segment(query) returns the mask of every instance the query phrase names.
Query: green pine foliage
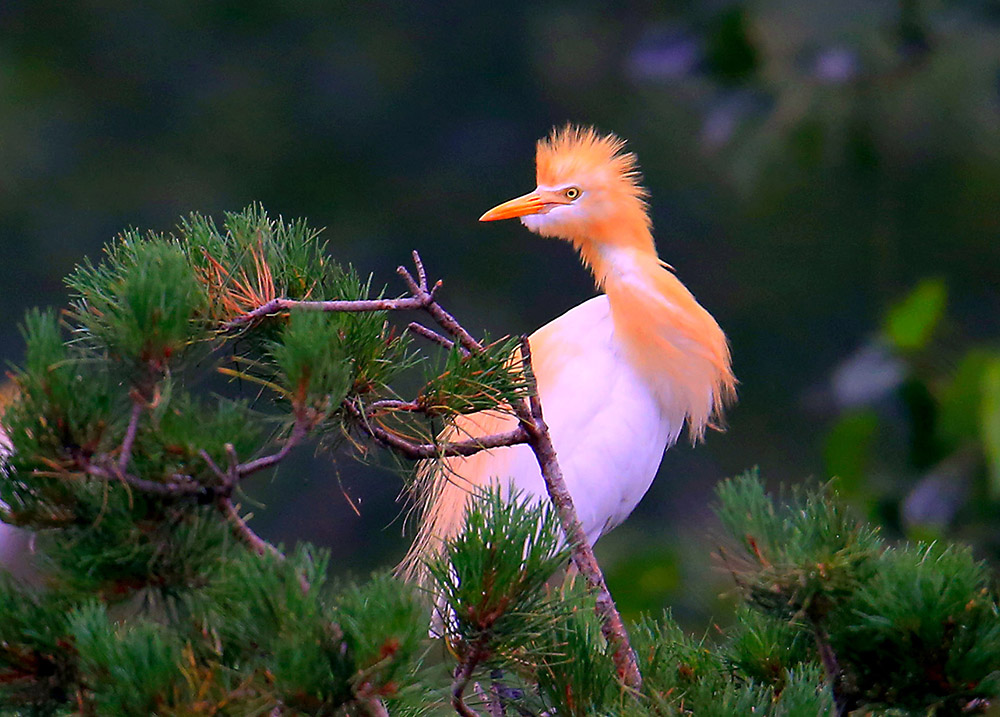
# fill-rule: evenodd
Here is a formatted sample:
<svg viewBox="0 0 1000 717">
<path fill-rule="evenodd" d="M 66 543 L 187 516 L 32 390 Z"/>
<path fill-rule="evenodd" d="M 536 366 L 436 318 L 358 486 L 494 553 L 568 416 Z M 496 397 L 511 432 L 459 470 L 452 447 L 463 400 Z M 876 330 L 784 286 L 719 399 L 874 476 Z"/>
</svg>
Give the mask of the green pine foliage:
<svg viewBox="0 0 1000 717">
<path fill-rule="evenodd" d="M 95 352 L 103 351 L 120 361 L 157 368 L 163 368 L 171 357 L 203 338 L 208 300 L 198 281 L 178 240 L 155 235 L 141 237 L 135 232 L 127 232 L 107 248 L 104 260 L 95 266 L 88 259 L 65 281 L 75 295 L 72 304 L 76 333 Z"/>
<path fill-rule="evenodd" d="M 449 642 L 459 659 L 472 659 L 485 663 L 520 653 L 531 642 L 551 630 L 553 617 L 559 613 L 558 603 L 547 595 L 545 587 L 550 577 L 567 562 L 569 555 L 551 506 L 535 506 L 516 493 L 506 496 L 498 489 L 482 495 L 476 507 L 467 514 L 463 532 L 447 544 L 444 553 L 428 566 L 440 589 L 439 618 L 446 628 Z"/>
<path fill-rule="evenodd" d="M 428 414 L 434 416 L 472 413 L 476 411 L 493 409 L 505 403 L 509 396 L 520 397 L 526 395 L 527 384 L 521 373 L 512 373 L 508 367 L 509 358 L 518 347 L 519 339 L 509 338 L 493 342 L 486 342 L 483 353 L 467 356 L 456 347 L 448 352 L 442 368 L 429 375 L 426 383 L 419 393 L 417 401 Z"/>
<path fill-rule="evenodd" d="M 719 514 L 733 536 L 740 541 L 743 553 L 728 560 L 749 604 L 769 620 L 780 620 L 784 624 L 738 637 L 739 666 L 758 678 L 790 668 L 803 656 L 804 641 L 812 641 L 827 671 L 828 680 L 844 708 L 876 707 L 918 714 L 959 714 L 990 703 L 1000 692 L 1000 618 L 994 577 L 983 563 L 975 560 L 968 548 L 937 543 L 886 545 L 875 530 L 850 516 L 825 489 L 800 492 L 781 505 L 765 494 L 758 478 L 751 474 L 719 485 Z"/>
<path fill-rule="evenodd" d="M 0 472 L 0 518 L 34 533 L 39 578 L 30 584 L 0 573 L 0 715 L 449 715 L 460 705 L 484 717 L 669 716 L 963 715 L 984 713 L 1000 697 L 1000 624 L 995 574 L 965 547 L 940 543 L 893 543 L 845 509 L 829 486 L 769 495 L 755 473 L 719 484 L 717 512 L 727 534 L 718 556 L 738 586 L 733 626 L 690 636 L 666 613 L 627 626 L 644 680 L 639 693 L 622 687 L 590 593 L 568 566 L 570 551 L 552 508 L 496 489 L 478 495 L 467 510 L 464 529 L 427 568 L 437 583 L 429 595 L 381 571 L 365 581 L 335 585 L 327 579 L 329 556 L 304 544 L 283 553 L 252 535 L 235 506 L 240 482 L 272 467 L 298 445 L 312 441 L 327 449 L 348 443 L 366 455 L 372 438 L 430 441 L 453 414 L 508 407 L 529 389 L 515 360 L 516 338 L 489 342 L 481 354 L 416 345 L 387 312 L 337 313 L 270 302 L 379 299 L 352 268 L 338 266 L 306 223 L 272 220 L 257 206 L 215 222 L 193 214 L 171 236 L 125 232 L 96 264 L 86 261 L 69 278 L 69 311 L 30 311 L 23 322 L 26 356 L 10 373 L 19 395 L 1 419 L 13 447 Z M 409 400 L 400 397 L 397 385 L 418 386 Z M 927 329 L 899 324 L 898 330 L 923 336 Z M 275 311 L 246 318 L 261 305 Z"/>
</svg>

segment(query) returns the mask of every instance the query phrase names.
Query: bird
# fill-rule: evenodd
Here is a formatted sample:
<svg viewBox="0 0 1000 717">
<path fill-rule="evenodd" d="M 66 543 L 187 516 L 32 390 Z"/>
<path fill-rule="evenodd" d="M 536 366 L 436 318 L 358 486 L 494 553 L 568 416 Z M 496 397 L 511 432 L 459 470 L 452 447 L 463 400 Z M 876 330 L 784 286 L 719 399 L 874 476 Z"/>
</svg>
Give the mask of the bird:
<svg viewBox="0 0 1000 717">
<path fill-rule="evenodd" d="M 617 135 L 601 133 L 593 127 L 568 124 L 557 128 L 536 144 L 536 189 L 483 213 L 481 223 L 516 218 L 533 233 L 570 242 L 594 277 L 598 294 L 538 329 L 528 337 L 538 396 L 556 453 L 580 522 L 590 545 L 625 520 L 649 489 L 666 450 L 677 442 L 685 427 L 693 444 L 702 440 L 708 427 L 721 427 L 724 409 L 736 399 L 736 385 L 727 338 L 718 324 L 657 254 L 647 200 L 636 158 Z M 495 483 L 537 500 L 547 500 L 546 487 L 535 458 L 528 445 L 515 445 L 427 462 L 418 467 L 415 504 L 419 517 L 415 538 L 398 571 L 414 581 L 429 583 L 426 562 L 460 532 L 471 496 Z M 489 410 L 457 417 L 439 436 L 443 440 L 482 436 L 513 429 L 518 421 L 509 411 Z"/>
</svg>

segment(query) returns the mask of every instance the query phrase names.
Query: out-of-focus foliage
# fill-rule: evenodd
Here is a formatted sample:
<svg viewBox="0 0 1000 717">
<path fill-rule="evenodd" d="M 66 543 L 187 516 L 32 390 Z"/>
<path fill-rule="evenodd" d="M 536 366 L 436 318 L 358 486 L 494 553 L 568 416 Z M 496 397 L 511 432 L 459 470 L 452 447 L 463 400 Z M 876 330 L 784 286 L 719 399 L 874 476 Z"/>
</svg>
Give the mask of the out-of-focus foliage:
<svg viewBox="0 0 1000 717">
<path fill-rule="evenodd" d="M 882 335 L 872 340 L 874 363 L 886 379 L 878 389 L 855 405 L 847 406 L 826 438 L 825 453 L 828 473 L 838 477 L 844 494 L 861 504 L 889 527 L 912 537 L 935 538 L 951 534 L 978 542 L 994 556 L 1000 548 L 1000 541 L 994 533 L 994 522 L 1000 511 L 1000 473 L 997 460 L 1000 431 L 1000 401 L 997 397 L 1000 372 L 1000 344 L 990 339 L 976 342 L 956 341 L 947 303 L 947 287 L 939 280 L 925 280 L 886 310 Z"/>
</svg>

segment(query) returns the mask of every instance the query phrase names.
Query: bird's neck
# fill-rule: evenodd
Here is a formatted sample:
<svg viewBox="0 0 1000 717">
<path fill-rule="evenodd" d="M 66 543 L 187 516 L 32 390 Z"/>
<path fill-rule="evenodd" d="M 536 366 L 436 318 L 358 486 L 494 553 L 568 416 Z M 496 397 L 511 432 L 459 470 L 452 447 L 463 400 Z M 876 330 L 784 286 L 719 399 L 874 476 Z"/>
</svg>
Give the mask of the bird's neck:
<svg viewBox="0 0 1000 717">
<path fill-rule="evenodd" d="M 664 411 L 677 427 L 686 420 L 693 440 L 701 437 L 706 427 L 721 415 L 721 409 L 735 394 L 735 380 L 732 374 L 727 340 L 717 323 L 673 273 L 657 256 L 651 235 L 647 231 L 644 236 L 625 242 L 619 232 L 617 242 L 577 242 L 583 261 L 591 268 L 598 286 L 608 295 L 617 338 L 622 343 L 625 356 L 656 394 Z"/>
</svg>

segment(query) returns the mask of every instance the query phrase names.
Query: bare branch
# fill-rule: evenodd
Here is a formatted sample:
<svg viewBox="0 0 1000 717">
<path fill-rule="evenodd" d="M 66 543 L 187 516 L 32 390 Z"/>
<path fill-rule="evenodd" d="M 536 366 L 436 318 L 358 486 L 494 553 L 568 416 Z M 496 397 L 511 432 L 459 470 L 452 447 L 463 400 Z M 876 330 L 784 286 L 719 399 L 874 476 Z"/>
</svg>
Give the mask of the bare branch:
<svg viewBox="0 0 1000 717">
<path fill-rule="evenodd" d="M 451 314 L 446 311 L 443 307 L 428 294 L 431 300 L 427 302 L 423 308 L 444 330 L 455 338 L 464 349 L 470 353 L 479 353 L 483 352 L 483 346 L 464 329 Z"/>
<path fill-rule="evenodd" d="M 509 431 L 461 441 L 447 442 L 438 444 L 422 443 L 415 443 L 399 436 L 371 422 L 369 416 L 350 401 L 346 401 L 342 404 L 356 420 L 363 431 L 378 442 L 412 460 L 456 456 L 469 456 L 484 450 L 495 448 L 522 444 L 528 442 L 528 433 L 520 426 Z"/>
<path fill-rule="evenodd" d="M 420 296 L 429 293 L 425 278 L 421 281 L 415 280 L 410 272 L 404 266 L 400 265 L 397 269 L 397 274 L 404 280 L 412 296 Z M 421 273 L 422 263 L 416 251 L 414 251 L 415 263 L 417 267 L 418 275 Z M 439 281 L 435 286 L 436 291 L 441 282 Z"/>
<path fill-rule="evenodd" d="M 195 495 L 206 492 L 206 487 L 195 481 L 188 476 L 176 476 L 182 480 L 167 483 L 148 480 L 117 471 L 117 467 L 113 471 L 94 464 L 84 463 L 83 468 L 88 475 L 107 481 L 122 481 L 131 487 L 144 492 L 159 495 L 177 497 Z"/>
<path fill-rule="evenodd" d="M 132 450 L 137 433 L 138 425 L 143 409 L 143 405 L 141 401 L 138 397 L 133 397 L 133 404 L 128 425 L 126 429 L 126 433 L 122 443 L 118 464 L 118 472 L 123 475 L 127 469 L 131 458 Z"/>
<path fill-rule="evenodd" d="M 818 623 L 814 622 L 813 629 L 815 642 L 827 680 L 834 698 L 836 717 L 843 717 L 850 713 L 847 699 L 843 689 L 843 675 L 836 656 L 825 631 Z"/>
<path fill-rule="evenodd" d="M 227 478 L 226 474 L 222 471 L 205 449 L 199 449 L 198 454 L 206 463 L 213 472 L 221 481 L 225 482 Z"/>
<path fill-rule="evenodd" d="M 454 347 L 454 342 L 451 340 L 417 322 L 412 322 L 406 327 L 410 331 L 449 350 Z M 462 350 L 465 351 L 464 347 Z"/>
<path fill-rule="evenodd" d="M 274 298 L 247 312 L 221 325 L 223 330 L 231 330 L 273 314 L 294 309 L 330 312 L 355 312 L 424 310 L 449 334 L 457 339 L 464 349 L 473 353 L 481 352 L 484 347 L 458 323 L 435 299 L 435 294 L 442 284 L 440 280 L 432 287 L 428 287 L 425 269 L 418 253 L 414 250 L 413 257 L 417 279 L 403 266 L 397 267 L 397 272 L 405 282 L 410 292 L 410 296 L 391 299 L 339 300 L 315 301 Z M 444 338 L 424 327 L 415 331 L 437 342 Z M 427 334 L 432 334 L 438 338 L 433 338 Z"/>
<path fill-rule="evenodd" d="M 456 712 L 463 717 L 482 717 L 464 703 L 464 693 L 476 668 L 485 655 L 485 646 L 488 639 L 485 634 L 473 643 L 469 650 L 456 668 L 451 688 L 451 703 Z"/>
<path fill-rule="evenodd" d="M 369 404 L 369 410 L 407 411 L 408 412 L 421 410 L 421 406 L 416 401 L 388 400 L 379 400 Z"/>
<path fill-rule="evenodd" d="M 480 353 L 483 349 L 482 345 L 465 330 L 435 299 L 435 294 L 442 284 L 441 280 L 428 290 L 422 264 L 418 254 L 415 250 L 413 254 L 418 273 L 422 278 L 420 283 L 414 280 L 408 270 L 401 266 L 397 268 L 397 272 L 407 285 L 413 297 L 420 299 L 423 303 L 422 307 L 447 333 L 456 338 L 465 349 L 472 353 Z"/>
<path fill-rule="evenodd" d="M 234 472 L 239 480 L 249 475 L 277 464 L 285 458 L 291 450 L 305 438 L 308 432 L 307 422 L 302 418 L 297 418 L 289 437 L 277 452 L 248 462 L 235 465 Z"/>
<path fill-rule="evenodd" d="M 219 487 L 202 484 L 191 475 L 173 474 L 169 482 L 159 482 L 138 477 L 124 472 L 121 458 L 113 471 L 102 466 L 103 460 L 91 461 L 80 459 L 80 465 L 88 475 L 107 481 L 118 480 L 139 491 L 162 496 L 177 497 L 201 495 L 228 498 L 240 480 L 252 474 L 273 466 L 285 458 L 291 450 L 303 440 L 308 432 L 308 422 L 304 419 L 297 419 L 289 437 L 275 453 L 244 463 L 239 463 L 233 445 L 227 443 L 225 447 L 230 466 L 227 471 L 223 471 L 203 448 L 198 451 L 199 455 L 222 483 Z M 141 411 L 137 411 L 134 407 L 130 424 L 131 431 L 127 431 L 126 441 L 130 432 L 134 438 L 136 417 Z"/>
<path fill-rule="evenodd" d="M 427 289 L 427 277 L 423 263 L 417 251 L 413 249 L 412 256 L 417 274 L 419 285 L 419 287 L 425 290 Z"/>
<path fill-rule="evenodd" d="M 284 561 L 285 556 L 271 544 L 256 535 L 239 513 L 231 499 L 225 496 L 218 496 L 217 501 L 217 506 L 230 523 L 233 529 L 234 534 L 246 544 L 255 552 L 262 556 L 269 554 Z"/>
<path fill-rule="evenodd" d="M 403 297 L 391 299 L 343 300 L 314 301 L 279 298 L 273 299 L 248 312 L 234 318 L 222 325 L 223 330 L 231 330 L 256 320 L 283 311 L 294 310 L 333 312 L 361 312 L 415 310 L 423 309 L 430 294 L 419 297 Z"/>
</svg>

